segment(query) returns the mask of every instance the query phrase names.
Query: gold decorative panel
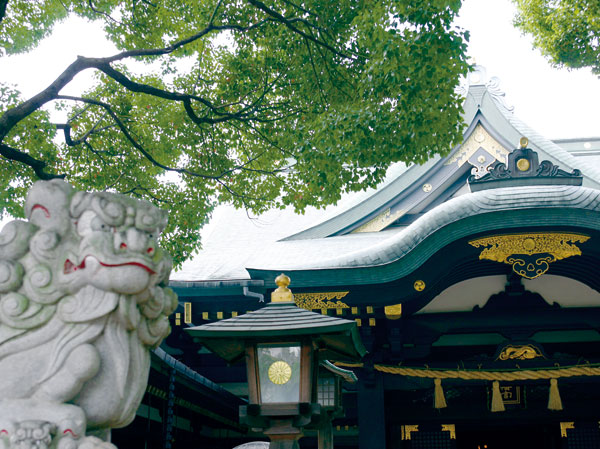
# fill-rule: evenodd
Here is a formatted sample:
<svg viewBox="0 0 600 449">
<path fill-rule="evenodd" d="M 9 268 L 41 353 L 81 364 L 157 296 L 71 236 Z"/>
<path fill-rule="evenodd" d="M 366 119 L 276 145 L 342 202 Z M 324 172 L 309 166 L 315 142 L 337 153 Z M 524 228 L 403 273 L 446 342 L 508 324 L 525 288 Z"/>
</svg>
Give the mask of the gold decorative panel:
<svg viewBox="0 0 600 449">
<path fill-rule="evenodd" d="M 411 440 L 411 433 L 414 432 L 418 432 L 418 425 L 404 425 L 402 426 L 401 427 L 401 439 L 404 440 Z"/>
<path fill-rule="evenodd" d="M 450 433 L 450 435 L 449 435 L 451 440 L 455 440 L 456 438 L 456 432 L 455 425 L 453 424 L 442 424 L 441 426 L 441 430 L 444 431 L 446 431 Z"/>
<path fill-rule="evenodd" d="M 538 348 L 533 345 L 509 345 L 504 347 L 498 357 L 498 360 L 528 360 L 543 356 L 541 352 Z"/>
<path fill-rule="evenodd" d="M 192 322 L 192 303 L 190 302 L 185 302 L 184 305 L 184 323 L 189 324 L 193 323 Z"/>
<path fill-rule="evenodd" d="M 561 437 L 563 438 L 567 438 L 567 430 L 576 428 L 575 427 L 574 424 L 574 422 L 560 422 Z"/>
<path fill-rule="evenodd" d="M 575 243 L 585 243 L 590 236 L 572 233 L 525 233 L 523 234 L 511 234 L 487 237 L 470 241 L 469 244 L 475 247 L 485 247 L 479 256 L 480 260 L 484 259 L 509 264 L 515 273 L 528 279 L 537 278 L 548 271 L 550 263 L 573 256 L 581 255 L 581 251 Z"/>
<path fill-rule="evenodd" d="M 308 310 L 321 309 L 340 309 L 349 308 L 349 305 L 339 300 L 346 296 L 350 291 L 345 291 L 341 292 L 326 292 L 304 293 L 294 293 L 294 299 L 297 306 Z"/>
<path fill-rule="evenodd" d="M 497 160 L 501 162 L 506 162 L 506 158 L 510 151 L 505 148 L 489 134 L 481 124 L 478 124 L 469 137 L 455 154 L 446 161 L 444 165 L 450 165 L 455 162 L 457 162 L 459 167 L 466 163 L 476 152 L 479 148 L 483 148 L 485 150 Z"/>
<path fill-rule="evenodd" d="M 385 314 L 388 319 L 397 319 L 401 317 L 402 313 L 402 304 L 394 304 L 396 305 L 385 306 L 384 308 L 384 312 Z"/>
</svg>

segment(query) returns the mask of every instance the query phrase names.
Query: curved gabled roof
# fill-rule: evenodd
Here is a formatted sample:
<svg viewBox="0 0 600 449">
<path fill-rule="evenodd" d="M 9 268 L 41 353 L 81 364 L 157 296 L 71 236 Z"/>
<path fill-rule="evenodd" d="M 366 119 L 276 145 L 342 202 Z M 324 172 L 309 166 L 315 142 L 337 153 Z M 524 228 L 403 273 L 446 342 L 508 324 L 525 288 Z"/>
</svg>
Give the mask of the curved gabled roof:
<svg viewBox="0 0 600 449">
<path fill-rule="evenodd" d="M 405 167 L 398 164 L 390 170 L 387 182 L 367 193 L 353 194 L 351 201 L 345 200 L 346 206 L 329 208 L 328 213 L 316 213 L 310 216 L 298 216 L 289 211 L 276 211 L 265 214 L 267 225 L 260 225 L 245 217 L 244 211 L 230 211 L 228 219 L 222 221 L 220 229 L 206 243 L 205 248 L 194 260 L 184 264 L 184 269 L 172 277 L 180 281 L 226 279 L 242 279 L 255 278 L 271 280 L 271 271 L 312 271 L 312 282 L 319 282 L 313 271 L 339 269 L 382 271 L 376 281 L 395 279 L 407 270 L 404 266 L 415 246 L 443 227 L 459 221 L 480 216 L 491 216 L 493 212 L 514 216 L 514 222 L 507 227 L 526 226 L 525 218 L 535 211 L 554 211 L 545 218 L 558 217 L 554 225 L 577 225 L 576 217 L 565 217 L 571 211 L 597 212 L 597 197 L 600 187 L 600 171 L 577 158 L 523 124 L 506 105 L 496 79 L 487 80 L 483 68 L 477 67 L 481 73 L 477 82 L 471 82 L 464 102 L 464 118 L 468 126 L 463 144 L 453 149 L 445 158 L 437 157 L 420 166 Z M 542 186 L 469 193 L 466 184 L 467 175 L 484 149 L 487 156 L 501 161 L 515 147 L 522 136 L 529 137 L 529 147 L 538 153 L 540 161 L 549 160 L 564 170 L 581 169 L 584 187 Z M 337 276 L 332 285 L 357 282 L 373 276 L 362 274 Z M 492 147 L 481 147 L 478 133 L 485 134 Z M 333 278 L 323 272 L 321 280 Z M 394 265 L 394 270 L 379 267 Z M 299 278 L 295 274 L 294 283 L 298 286 Z M 420 251 L 422 257 L 432 252 Z M 494 161 L 486 158 L 485 165 Z"/>
<path fill-rule="evenodd" d="M 336 285 L 363 283 L 368 278 L 374 282 L 388 282 L 402 277 L 415 270 L 438 250 L 455 240 L 479 233 L 534 226 L 541 227 L 570 227 L 600 229 L 600 190 L 576 186 L 529 186 L 486 190 L 454 198 L 435 208 L 406 228 L 381 240 L 366 241 L 363 248 L 339 253 L 334 257 L 320 257 L 321 254 L 331 254 L 327 247 L 337 238 L 315 239 L 309 242 L 297 242 L 311 247 L 310 258 L 302 257 L 300 252 L 289 244 L 285 246 L 274 245 L 268 254 L 263 254 L 259 263 L 248 269 L 254 277 L 269 280 L 275 271 L 283 270 L 294 279 L 295 285 L 305 285 L 305 278 L 314 277 L 317 270 L 334 270 L 328 281 Z M 435 234 L 435 239 L 423 244 Z"/>
<path fill-rule="evenodd" d="M 600 189 L 600 171 L 575 157 L 529 127 L 516 117 L 513 110 L 504 103 L 504 94 L 499 87 L 499 81 L 495 78 L 487 79 L 484 68 L 477 66 L 474 73 L 479 77 L 470 76 L 470 80 L 477 79 L 469 88 L 465 98 L 464 111 L 465 123 L 469 125 L 465 133 L 463 142 L 467 142 L 479 122 L 509 151 L 516 148 L 520 138 L 525 136 L 529 139 L 531 148 L 538 153 L 540 160 L 549 160 L 567 170 L 580 169 L 584 176 L 584 185 Z M 458 177 L 454 174 L 461 171 L 461 164 L 448 164 L 460 150 L 462 146 L 457 146 L 444 157 L 434 157 L 421 166 L 413 165 L 407 170 L 398 174 L 396 178 L 353 207 L 325 221 L 284 239 L 289 240 L 322 238 L 352 232 L 365 223 L 381 214 L 388 208 L 402 209 L 401 214 L 410 213 L 410 209 L 416 209 L 423 198 L 419 198 L 419 187 L 437 177 L 438 182 L 431 182 L 434 190 L 429 196 L 435 196 L 437 187 L 439 187 L 438 196 L 447 186 L 441 181 Z M 412 200 L 407 197 L 412 195 Z"/>
</svg>

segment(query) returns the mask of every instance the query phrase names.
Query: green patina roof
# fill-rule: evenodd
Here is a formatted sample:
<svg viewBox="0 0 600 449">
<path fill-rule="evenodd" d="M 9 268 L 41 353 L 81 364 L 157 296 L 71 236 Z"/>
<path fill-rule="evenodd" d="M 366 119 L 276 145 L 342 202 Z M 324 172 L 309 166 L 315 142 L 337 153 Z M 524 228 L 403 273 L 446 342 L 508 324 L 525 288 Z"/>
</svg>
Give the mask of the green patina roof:
<svg viewBox="0 0 600 449">
<path fill-rule="evenodd" d="M 264 339 L 268 341 L 278 340 L 309 336 L 321 342 L 325 349 L 319 353 L 322 359 L 341 360 L 357 360 L 363 357 L 366 351 L 361 341 L 355 322 L 312 312 L 298 307 L 291 301 L 281 303 L 270 303 L 262 309 L 228 319 L 185 329 L 191 336 L 228 361 L 232 361 L 241 357 L 245 352 L 245 341 Z"/>
</svg>

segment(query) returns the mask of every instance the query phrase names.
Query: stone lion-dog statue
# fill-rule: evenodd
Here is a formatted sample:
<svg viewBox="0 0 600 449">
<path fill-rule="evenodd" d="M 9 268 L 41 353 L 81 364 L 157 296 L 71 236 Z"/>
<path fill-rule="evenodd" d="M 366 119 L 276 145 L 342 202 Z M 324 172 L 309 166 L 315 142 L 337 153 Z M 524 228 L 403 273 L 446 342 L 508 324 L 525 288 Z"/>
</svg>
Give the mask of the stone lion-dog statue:
<svg viewBox="0 0 600 449">
<path fill-rule="evenodd" d="M 170 332 L 168 316 L 178 306 L 175 294 L 166 286 L 171 268 L 171 258 L 157 246 L 157 237 L 167 223 L 166 213 L 147 202 L 107 192 L 91 193 L 78 191 L 63 180 L 35 182 L 24 205 L 27 221 L 16 220 L 5 225 L 0 234 L 0 449 L 115 449 L 110 442 L 110 429 L 125 426 L 132 421 L 146 389 L 150 363 L 149 349 L 156 347 Z"/>
</svg>

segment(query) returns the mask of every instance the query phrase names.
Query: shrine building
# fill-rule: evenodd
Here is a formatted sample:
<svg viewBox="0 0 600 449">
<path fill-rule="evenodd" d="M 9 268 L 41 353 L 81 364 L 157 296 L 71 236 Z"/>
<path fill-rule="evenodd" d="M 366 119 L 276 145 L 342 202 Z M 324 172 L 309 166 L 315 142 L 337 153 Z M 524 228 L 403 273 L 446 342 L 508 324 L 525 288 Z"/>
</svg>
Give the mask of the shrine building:
<svg viewBox="0 0 600 449">
<path fill-rule="evenodd" d="M 422 165 L 396 163 L 389 169 L 386 180 L 374 190 L 345 195 L 337 205 L 299 215 L 290 210 L 274 210 L 252 219 L 243 210 L 221 207 L 203 236 L 203 250 L 172 276 L 170 285 L 179 296 L 180 307 L 172 318 L 173 332 L 153 355 L 149 386 L 135 421 L 129 427 L 112 432 L 118 447 L 182 449 L 227 449 L 266 438 L 238 421 L 238 408 L 247 402 L 248 389 L 244 362 L 229 365 L 193 340 L 183 329 L 240 315 L 265 307 L 280 272 L 289 276 L 296 304 L 304 309 L 356 321 L 367 354 L 361 362 L 335 365 L 358 379 L 344 383 L 341 400 L 345 411 L 333 420 L 333 440 L 335 449 L 395 449 L 600 448 L 600 138 L 550 140 L 526 126 L 506 103 L 497 79 L 489 78 L 480 65 L 468 78 L 464 104 L 465 140 L 443 157 L 437 156 Z M 302 449 L 317 449 L 317 432 L 309 429 L 299 443 Z M 568 121 L 568 111 L 557 111 Z"/>
</svg>

